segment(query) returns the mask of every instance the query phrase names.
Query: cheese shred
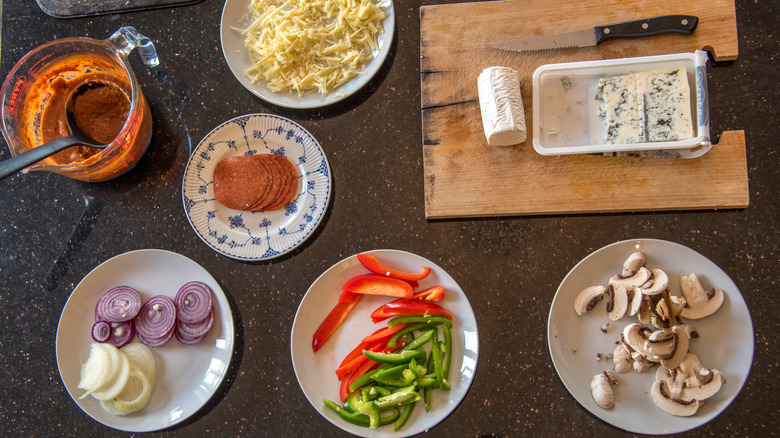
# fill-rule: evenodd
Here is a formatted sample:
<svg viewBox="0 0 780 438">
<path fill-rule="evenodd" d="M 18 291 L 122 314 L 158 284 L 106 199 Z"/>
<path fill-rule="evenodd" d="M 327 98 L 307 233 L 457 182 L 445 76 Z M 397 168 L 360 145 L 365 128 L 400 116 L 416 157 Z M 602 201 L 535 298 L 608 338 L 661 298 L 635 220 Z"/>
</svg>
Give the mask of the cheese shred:
<svg viewBox="0 0 780 438">
<path fill-rule="evenodd" d="M 373 51 L 378 50 L 378 35 L 383 32 L 382 22 L 387 15 L 376 0 L 253 0 L 248 9 L 252 13 L 251 24 L 241 31 L 253 65 L 243 73 L 253 82 L 264 81 L 272 92 L 296 92 L 300 97 L 316 92 L 325 97 L 333 90 L 362 72 L 363 68 L 373 59 Z"/>
</svg>

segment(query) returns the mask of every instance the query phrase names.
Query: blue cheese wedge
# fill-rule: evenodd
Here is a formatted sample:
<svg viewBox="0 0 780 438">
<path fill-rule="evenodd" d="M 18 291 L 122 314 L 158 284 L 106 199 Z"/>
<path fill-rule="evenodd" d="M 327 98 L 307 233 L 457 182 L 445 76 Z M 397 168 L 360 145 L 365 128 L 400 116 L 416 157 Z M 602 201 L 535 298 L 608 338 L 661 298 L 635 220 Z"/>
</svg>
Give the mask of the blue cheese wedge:
<svg viewBox="0 0 780 438">
<path fill-rule="evenodd" d="M 639 80 L 639 75 L 631 74 L 602 79 L 598 80 L 598 97 L 602 102 L 600 109 L 606 130 L 606 144 L 640 143 L 646 141 L 643 81 Z"/>
<path fill-rule="evenodd" d="M 516 70 L 506 67 L 489 67 L 478 76 L 478 93 L 484 131 L 489 145 L 502 146 L 509 146 L 524 142 L 527 137 L 526 125 L 520 88 L 519 75 Z"/>
<path fill-rule="evenodd" d="M 681 140 L 693 137 L 693 131 L 690 104 L 690 90 L 685 69 L 681 67 L 647 72 L 641 72 L 599 79 L 596 98 L 601 101 L 600 114 L 604 121 L 606 144 L 624 144 Z"/>
<path fill-rule="evenodd" d="M 644 73 L 645 87 L 646 141 L 650 142 L 683 140 L 693 137 L 693 132 L 691 112 L 690 91 L 686 73 L 684 68 L 673 69 Z"/>
</svg>

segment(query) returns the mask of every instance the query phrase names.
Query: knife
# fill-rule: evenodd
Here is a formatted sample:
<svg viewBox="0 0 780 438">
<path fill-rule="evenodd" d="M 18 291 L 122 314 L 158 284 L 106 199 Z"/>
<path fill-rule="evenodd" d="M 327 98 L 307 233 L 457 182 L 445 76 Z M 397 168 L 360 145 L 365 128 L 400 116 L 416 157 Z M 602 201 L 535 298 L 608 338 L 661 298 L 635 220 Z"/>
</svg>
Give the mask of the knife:
<svg viewBox="0 0 780 438">
<path fill-rule="evenodd" d="M 668 33 L 676 33 L 688 35 L 692 34 L 698 23 L 698 17 L 689 15 L 666 15 L 649 18 L 610 24 L 574 31 L 512 40 L 487 44 L 491 47 L 505 50 L 520 51 L 528 51 L 595 46 L 609 39 L 648 37 Z"/>
</svg>

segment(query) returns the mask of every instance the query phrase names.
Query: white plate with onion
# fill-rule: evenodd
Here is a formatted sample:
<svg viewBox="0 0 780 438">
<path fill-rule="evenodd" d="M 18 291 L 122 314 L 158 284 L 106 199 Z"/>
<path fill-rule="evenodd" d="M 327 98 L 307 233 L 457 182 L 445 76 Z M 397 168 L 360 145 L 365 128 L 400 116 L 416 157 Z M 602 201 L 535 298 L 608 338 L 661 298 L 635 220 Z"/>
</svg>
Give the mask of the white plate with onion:
<svg viewBox="0 0 780 438">
<path fill-rule="evenodd" d="M 381 68 L 390 50 L 395 30 L 395 19 L 393 0 L 377 0 L 378 5 L 385 12 L 385 17 L 381 22 L 383 32 L 377 34 L 377 48 L 371 51 L 373 58 L 367 62 L 358 74 L 324 96 L 317 92 L 301 96 L 296 92 L 273 92 L 266 85 L 266 81 L 260 80 L 254 83 L 245 73 L 254 64 L 245 45 L 245 36 L 240 32 L 252 24 L 252 14 L 249 9 L 252 0 L 227 0 L 223 9 L 220 26 L 222 50 L 228 65 L 235 77 L 246 89 L 267 102 L 283 107 L 299 109 L 307 109 L 323 107 L 340 101 L 354 94 L 369 82 Z"/>
<path fill-rule="evenodd" d="M 452 384 L 449 391 L 433 390 L 430 412 L 426 412 L 420 401 L 407 422 L 399 431 L 395 431 L 392 424 L 373 429 L 348 423 L 323 404 L 323 398 L 339 403 L 339 381 L 335 372 L 344 357 L 358 345 L 362 338 L 387 325 L 387 321 L 374 324 L 370 317 L 372 311 L 383 304 L 394 299 L 384 296 L 364 296 L 345 321 L 316 353 L 312 349 L 313 335 L 325 317 L 337 302 L 343 285 L 349 278 L 369 272 L 354 256 L 348 257 L 328 269 L 312 284 L 299 305 L 293 324 L 291 336 L 291 351 L 294 370 L 300 386 L 308 400 L 317 411 L 335 426 L 345 431 L 359 436 L 382 437 L 405 437 L 425 432 L 445 419 L 463 400 L 473 380 L 477 364 L 479 343 L 476 319 L 466 295 L 454 279 L 440 267 L 423 257 L 401 250 L 375 250 L 364 252 L 374 256 L 381 262 L 391 268 L 408 272 L 419 272 L 422 265 L 432 268 L 431 274 L 419 283 L 415 291 L 438 285 L 444 286 L 445 298 L 438 303 L 453 316 L 452 337 L 453 341 L 451 366 L 448 381 Z"/>
<path fill-rule="evenodd" d="M 726 409 L 744 386 L 751 368 L 754 349 L 754 335 L 751 317 L 744 299 L 736 285 L 724 271 L 706 257 L 691 249 L 677 243 L 653 239 L 637 239 L 618 242 L 604 247 L 587 256 L 574 267 L 561 283 L 553 300 L 548 321 L 548 345 L 553 364 L 564 385 L 580 405 L 605 422 L 629 432 L 655 435 L 679 433 L 693 429 L 709 422 Z M 655 380 L 657 365 L 642 373 L 631 370 L 622 374 L 614 370 L 614 363 L 607 355 L 613 352 L 625 326 L 638 321 L 636 316 L 627 315 L 616 321 L 609 321 L 603 302 L 587 313 L 577 316 L 574 306 L 577 295 L 587 287 L 606 284 L 613 275 L 620 274 L 624 262 L 635 250 L 646 254 L 646 267 L 663 269 L 668 275 L 670 295 L 682 296 L 680 278 L 695 273 L 706 290 L 714 287 L 724 290 L 725 300 L 715 313 L 700 319 L 684 321 L 695 326 L 700 337 L 690 340 L 688 351 L 697 355 L 704 366 L 721 371 L 726 383 L 691 416 L 675 416 L 662 411 L 651 398 L 651 386 Z M 591 393 L 591 378 L 605 371 L 610 371 L 619 383 L 612 385 L 614 393 L 614 407 L 605 409 L 597 405 Z"/>
<path fill-rule="evenodd" d="M 56 359 L 61 378 L 70 396 L 83 411 L 95 420 L 114 429 L 131 432 L 146 432 L 162 430 L 181 422 L 194 414 L 208 402 L 218 389 L 228 370 L 234 347 L 234 324 L 229 303 L 218 283 L 205 269 L 187 257 L 168 251 L 153 249 L 143 249 L 118 255 L 97 266 L 75 288 L 62 311 L 56 335 Z M 151 348 L 157 368 L 157 381 L 148 405 L 139 411 L 123 416 L 114 415 L 104 410 L 98 400 L 90 396 L 80 398 L 85 391 L 78 388 L 82 365 L 87 360 L 93 340 L 91 333 L 97 301 L 111 288 L 124 285 L 136 289 L 144 302 L 156 295 L 166 295 L 173 298 L 181 287 L 192 280 L 206 283 L 213 293 L 214 322 L 203 340 L 193 345 L 185 345 L 174 337 L 162 346 Z"/>
</svg>

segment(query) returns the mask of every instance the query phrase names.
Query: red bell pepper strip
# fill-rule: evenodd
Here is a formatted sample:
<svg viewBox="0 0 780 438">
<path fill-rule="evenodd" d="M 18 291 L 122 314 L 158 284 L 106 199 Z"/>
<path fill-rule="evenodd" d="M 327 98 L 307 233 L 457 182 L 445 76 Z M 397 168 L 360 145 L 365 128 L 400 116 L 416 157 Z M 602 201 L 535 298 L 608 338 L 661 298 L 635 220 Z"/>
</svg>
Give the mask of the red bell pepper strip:
<svg viewBox="0 0 780 438">
<path fill-rule="evenodd" d="M 405 281 L 393 278 L 385 277 L 375 274 L 365 274 L 354 277 L 346 282 L 341 290 L 359 294 L 380 295 L 404 298 L 411 298 L 414 294 L 413 287 Z"/>
<path fill-rule="evenodd" d="M 362 342 L 377 342 L 386 341 L 396 333 L 408 324 L 398 324 L 394 326 L 382 328 L 378 330 L 372 334 L 363 339 Z M 398 328 L 399 325 L 403 327 Z"/>
<path fill-rule="evenodd" d="M 317 352 L 345 320 L 359 302 L 360 297 L 359 298 L 349 303 L 337 303 L 335 307 L 329 313 L 315 332 L 313 336 L 312 345 L 313 351 Z"/>
<path fill-rule="evenodd" d="M 371 343 L 367 342 L 361 342 L 355 349 L 346 356 L 339 366 L 340 368 L 346 364 L 359 356 L 362 356 L 362 352 L 363 350 L 371 347 Z M 384 330 L 383 328 L 379 331 Z"/>
<path fill-rule="evenodd" d="M 451 320 L 452 316 L 442 307 L 434 303 L 426 301 L 408 300 L 395 300 L 376 309 L 371 315 L 372 321 L 376 323 L 393 316 L 418 315 L 429 315 L 442 316 Z"/>
<path fill-rule="evenodd" d="M 443 286 L 434 286 L 417 292 L 413 295 L 412 299 L 416 300 L 435 301 L 441 301 L 444 297 L 444 290 Z"/>
<path fill-rule="evenodd" d="M 348 376 L 343 379 L 341 383 L 340 390 L 341 401 L 344 402 L 349 394 L 349 386 L 358 378 L 380 365 L 379 363 L 367 359 L 363 364 L 352 373 Z"/>
<path fill-rule="evenodd" d="M 394 270 L 381 263 L 375 256 L 368 254 L 357 254 L 357 257 L 361 264 L 370 271 L 383 276 L 410 281 L 418 281 L 427 277 L 431 273 L 431 268 L 423 266 L 422 265 L 423 271 L 417 274 Z"/>
<path fill-rule="evenodd" d="M 360 352 L 360 356 L 356 357 L 345 364 L 341 366 L 336 370 L 336 374 L 339 380 L 343 379 L 349 375 L 362 365 L 367 359 L 363 352 L 363 351 L 382 352 L 386 349 L 386 341 L 377 343 L 376 343 L 370 347 L 365 349 Z"/>
<path fill-rule="evenodd" d="M 347 291 L 342 291 L 342 292 L 339 297 L 339 303 L 347 303 L 347 304 L 360 299 L 363 295 Z"/>
</svg>

